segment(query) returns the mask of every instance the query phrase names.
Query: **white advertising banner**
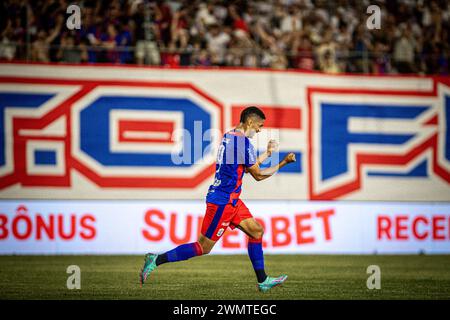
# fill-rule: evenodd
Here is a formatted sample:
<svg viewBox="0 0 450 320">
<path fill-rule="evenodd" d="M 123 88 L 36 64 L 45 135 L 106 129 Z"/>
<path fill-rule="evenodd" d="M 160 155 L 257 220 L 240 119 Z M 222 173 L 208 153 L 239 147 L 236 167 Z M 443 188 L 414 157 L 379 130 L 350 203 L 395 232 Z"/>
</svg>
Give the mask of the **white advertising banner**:
<svg viewBox="0 0 450 320">
<path fill-rule="evenodd" d="M 46 201 L 39 200 L 27 201 L 5 200 L 0 202 L 0 254 L 143 254 L 147 252 L 163 252 L 183 243 L 196 241 L 205 211 L 205 203 L 201 201 Z M 271 254 L 398 254 L 410 254 L 423 253 L 430 254 L 450 254 L 450 203 L 394 203 L 366 202 L 362 203 L 282 201 L 245 201 L 252 214 L 265 226 L 264 251 Z M 228 229 L 211 254 L 246 254 L 246 237 L 241 231 Z"/>
<path fill-rule="evenodd" d="M 262 166 L 274 165 L 291 152 L 296 155 L 296 162 L 284 167 L 271 180 L 258 183 L 248 178 L 244 180 L 243 197 L 254 200 L 382 201 L 450 201 L 450 77 L 334 75 L 288 71 L 225 69 L 171 69 L 127 66 L 22 64 L 0 63 L 0 199 L 80 199 L 85 200 L 130 199 L 176 199 L 195 200 L 203 198 L 214 179 L 216 154 L 223 133 L 237 125 L 244 107 L 257 105 L 266 115 L 265 128 L 251 141 L 259 153 L 264 151 L 270 138 L 279 141 L 279 149 Z"/>
</svg>

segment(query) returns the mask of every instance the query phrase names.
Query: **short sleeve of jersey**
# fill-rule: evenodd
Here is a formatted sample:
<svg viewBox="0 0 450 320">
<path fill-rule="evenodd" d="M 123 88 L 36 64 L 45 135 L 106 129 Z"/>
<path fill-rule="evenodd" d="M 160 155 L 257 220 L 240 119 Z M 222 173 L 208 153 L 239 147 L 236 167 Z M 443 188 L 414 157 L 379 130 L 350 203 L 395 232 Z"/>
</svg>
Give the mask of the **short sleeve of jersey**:
<svg viewBox="0 0 450 320">
<path fill-rule="evenodd" d="M 244 167 L 250 167 L 254 165 L 257 161 L 257 157 L 256 152 L 254 147 L 250 141 L 246 136 L 245 139 L 245 148 L 243 149 L 242 162 L 240 162 L 246 166 Z"/>
</svg>

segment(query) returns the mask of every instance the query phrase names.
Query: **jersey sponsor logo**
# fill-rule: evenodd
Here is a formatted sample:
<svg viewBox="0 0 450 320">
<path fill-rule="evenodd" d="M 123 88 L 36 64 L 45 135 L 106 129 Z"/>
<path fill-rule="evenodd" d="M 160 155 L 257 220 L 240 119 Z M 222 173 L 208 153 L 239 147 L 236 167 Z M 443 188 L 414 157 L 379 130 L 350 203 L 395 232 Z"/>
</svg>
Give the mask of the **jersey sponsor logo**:
<svg viewBox="0 0 450 320">
<path fill-rule="evenodd" d="M 0 190 L 12 185 L 66 187 L 72 186 L 71 170 L 76 170 L 90 180 L 101 187 L 160 188 L 192 188 L 209 178 L 214 167 L 212 163 L 216 155 L 217 135 L 205 136 L 211 128 L 223 128 L 222 105 L 191 84 L 152 82 L 82 81 L 28 79 L 2 77 L 0 83 Z M 189 161 L 174 164 L 173 153 L 191 157 Z M 176 132 L 189 132 L 178 138 Z M 196 125 L 201 122 L 201 129 Z"/>
</svg>

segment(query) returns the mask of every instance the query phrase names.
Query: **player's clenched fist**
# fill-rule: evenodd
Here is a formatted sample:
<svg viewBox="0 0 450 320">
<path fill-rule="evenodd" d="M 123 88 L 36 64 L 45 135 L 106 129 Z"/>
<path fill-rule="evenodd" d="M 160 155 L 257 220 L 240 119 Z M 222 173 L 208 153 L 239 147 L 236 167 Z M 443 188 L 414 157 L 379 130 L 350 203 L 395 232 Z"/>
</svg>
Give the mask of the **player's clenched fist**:
<svg viewBox="0 0 450 320">
<path fill-rule="evenodd" d="M 276 140 L 270 139 L 272 140 L 269 140 L 267 148 L 267 152 L 269 156 L 278 148 L 278 142 L 277 144 Z"/>
<path fill-rule="evenodd" d="M 295 154 L 294 153 L 290 153 L 283 159 L 288 163 L 294 162 L 296 161 L 295 156 Z"/>
</svg>

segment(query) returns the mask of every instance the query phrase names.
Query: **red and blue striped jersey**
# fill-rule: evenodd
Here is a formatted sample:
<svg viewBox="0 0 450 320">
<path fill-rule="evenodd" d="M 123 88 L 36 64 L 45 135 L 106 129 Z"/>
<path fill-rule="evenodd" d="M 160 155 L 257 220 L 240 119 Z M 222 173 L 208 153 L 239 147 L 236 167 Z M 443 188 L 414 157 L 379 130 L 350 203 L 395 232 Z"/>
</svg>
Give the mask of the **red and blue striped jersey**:
<svg viewBox="0 0 450 320">
<path fill-rule="evenodd" d="M 242 179 L 245 172 L 245 167 L 252 167 L 256 162 L 257 157 L 255 149 L 249 139 L 242 133 L 236 130 L 232 130 L 224 134 L 221 144 L 218 151 L 216 166 L 216 170 L 214 182 L 209 188 L 206 198 L 206 202 L 222 205 L 229 203 L 236 204 L 241 192 L 242 183 Z"/>
</svg>

